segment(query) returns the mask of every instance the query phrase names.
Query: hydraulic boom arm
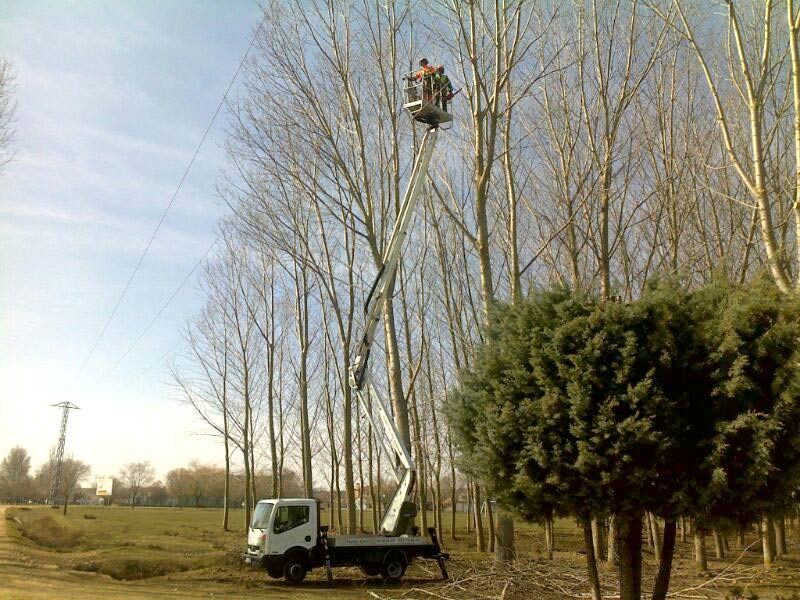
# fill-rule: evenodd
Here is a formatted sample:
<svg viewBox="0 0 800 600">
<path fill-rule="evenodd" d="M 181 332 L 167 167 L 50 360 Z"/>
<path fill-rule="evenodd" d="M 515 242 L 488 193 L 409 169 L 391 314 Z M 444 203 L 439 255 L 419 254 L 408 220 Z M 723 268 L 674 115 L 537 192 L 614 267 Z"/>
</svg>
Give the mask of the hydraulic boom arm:
<svg viewBox="0 0 800 600">
<path fill-rule="evenodd" d="M 393 465 L 395 478 L 399 485 L 388 506 L 381 523 L 381 531 L 384 535 L 395 536 L 406 533 L 407 521 L 415 515 L 415 507 L 410 501 L 416 478 L 416 470 L 409 448 L 399 433 L 392 417 L 391 408 L 375 388 L 369 375 L 368 362 L 377 327 L 383 313 L 384 300 L 390 291 L 401 256 L 401 252 L 421 194 L 422 188 L 438 137 L 438 128 L 434 126 L 427 130 L 414 164 L 411 175 L 390 240 L 383 258 L 383 262 L 367 299 L 365 330 L 360 340 L 350 371 L 350 385 L 358 398 L 374 430 L 384 434 L 377 436 L 388 455 L 396 454 L 400 467 Z M 382 427 L 377 427 L 377 422 L 369 408 L 367 394 L 371 395 Z"/>
</svg>

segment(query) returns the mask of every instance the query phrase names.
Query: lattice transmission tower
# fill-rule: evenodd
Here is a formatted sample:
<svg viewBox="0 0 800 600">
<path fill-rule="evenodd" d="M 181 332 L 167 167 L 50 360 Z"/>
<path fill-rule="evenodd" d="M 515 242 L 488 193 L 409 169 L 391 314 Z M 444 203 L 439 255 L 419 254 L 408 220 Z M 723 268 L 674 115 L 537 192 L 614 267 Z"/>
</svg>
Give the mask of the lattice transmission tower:
<svg viewBox="0 0 800 600">
<path fill-rule="evenodd" d="M 65 446 L 67 422 L 70 409 L 79 409 L 79 407 L 69 402 L 62 402 L 51 406 L 62 408 L 62 415 L 59 439 L 54 459 L 54 468 L 52 481 L 47 503 L 49 505 L 54 505 L 56 498 L 61 481 L 64 451 Z"/>
</svg>

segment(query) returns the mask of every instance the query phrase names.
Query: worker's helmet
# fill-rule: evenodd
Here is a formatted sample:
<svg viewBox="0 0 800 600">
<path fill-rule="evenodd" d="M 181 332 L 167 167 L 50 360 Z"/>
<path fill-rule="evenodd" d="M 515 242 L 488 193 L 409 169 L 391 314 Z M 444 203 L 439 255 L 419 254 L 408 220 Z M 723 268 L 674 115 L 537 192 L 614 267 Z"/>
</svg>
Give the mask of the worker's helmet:
<svg viewBox="0 0 800 600">
<path fill-rule="evenodd" d="M 419 62 L 420 66 L 424 66 L 423 67 L 428 65 L 428 59 L 423 57 L 424 58 L 421 58 Z"/>
</svg>

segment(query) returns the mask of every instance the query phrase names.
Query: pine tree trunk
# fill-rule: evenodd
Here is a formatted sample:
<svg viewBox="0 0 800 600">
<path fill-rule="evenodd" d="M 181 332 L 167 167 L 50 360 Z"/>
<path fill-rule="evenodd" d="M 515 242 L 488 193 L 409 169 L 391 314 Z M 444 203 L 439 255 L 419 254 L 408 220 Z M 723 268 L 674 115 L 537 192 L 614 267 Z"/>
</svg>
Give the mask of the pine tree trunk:
<svg viewBox="0 0 800 600">
<path fill-rule="evenodd" d="M 787 554 L 785 521 L 783 516 L 779 515 L 774 519 L 776 544 L 775 543 L 776 555 L 778 557 Z"/>
<path fill-rule="evenodd" d="M 545 548 L 548 560 L 553 560 L 555 548 L 554 525 L 554 520 L 551 514 L 545 520 Z"/>
<path fill-rule="evenodd" d="M 473 490 L 472 486 L 471 481 L 468 480 L 466 485 L 467 491 L 467 535 L 471 534 L 474 523 L 473 500 Z"/>
<path fill-rule="evenodd" d="M 681 524 L 681 540 L 679 540 L 683 543 L 686 543 L 687 539 L 687 520 L 685 516 L 684 516 L 680 518 Z"/>
<path fill-rule="evenodd" d="M 694 526 L 694 543 L 695 559 L 696 565 L 699 571 L 704 572 L 708 570 L 707 558 L 705 544 L 705 533 L 700 527 Z"/>
<path fill-rule="evenodd" d="M 759 524 L 760 534 L 762 545 L 763 563 L 766 568 L 770 568 L 772 566 L 774 559 L 774 549 L 772 543 L 772 524 L 770 516 L 763 516 L 763 523 Z"/>
<path fill-rule="evenodd" d="M 453 469 L 451 472 L 452 479 L 451 480 L 451 497 L 450 526 L 450 537 L 453 542 L 457 539 L 456 530 L 456 516 L 458 499 L 456 489 L 456 483 Z"/>
<path fill-rule="evenodd" d="M 502 508 L 498 508 L 496 515 L 496 536 L 495 559 L 502 562 L 511 562 L 515 559 L 514 536 L 514 524 L 513 520 Z"/>
<path fill-rule="evenodd" d="M 515 553 L 514 544 L 514 521 L 507 515 L 503 509 L 498 508 L 496 516 L 496 539 L 495 558 L 497 561 L 509 563 L 513 561 Z"/>
<path fill-rule="evenodd" d="M 665 600 L 668 592 L 671 572 L 672 563 L 674 555 L 676 536 L 677 524 L 676 520 L 667 518 L 664 525 L 663 542 L 661 550 L 657 576 L 654 585 L 652 596 L 652 600 Z"/>
<path fill-rule="evenodd" d="M 609 519 L 608 530 L 608 537 L 607 535 L 608 542 L 607 559 L 606 564 L 608 568 L 616 568 L 617 562 L 617 532 L 616 517 L 612 514 Z"/>
<path fill-rule="evenodd" d="M 605 543 L 605 534 L 604 521 L 597 517 L 596 517 L 591 520 L 591 528 L 594 547 L 594 554 L 597 560 L 606 560 Z"/>
<path fill-rule="evenodd" d="M 486 513 L 488 522 L 487 522 L 489 533 L 489 543 L 488 552 L 493 553 L 495 552 L 495 545 L 496 541 L 495 534 L 495 527 L 493 510 L 491 505 L 491 501 L 487 498 L 485 501 Z"/>
<path fill-rule="evenodd" d="M 595 545 L 593 533 L 594 528 L 592 523 L 588 518 L 583 520 L 584 545 L 586 550 L 587 568 L 590 588 L 593 600 L 602 600 L 595 551 Z"/>
<path fill-rule="evenodd" d="M 744 549 L 746 545 L 746 533 L 745 526 L 744 528 L 743 526 L 739 528 L 738 533 L 738 542 L 739 548 Z"/>
<path fill-rule="evenodd" d="M 715 527 L 712 531 L 713 535 L 714 542 L 715 548 L 715 557 L 718 559 L 725 559 L 724 547 L 722 537 L 719 532 Z"/>
<path fill-rule="evenodd" d="M 619 558 L 618 565 L 620 600 L 641 600 L 641 554 L 642 532 L 642 517 L 638 516 L 617 515 L 618 546 Z"/>
<path fill-rule="evenodd" d="M 477 552 L 486 552 L 486 547 L 485 534 L 483 524 L 481 509 L 482 504 L 480 488 L 479 484 L 475 482 L 473 485 L 474 499 L 473 506 L 475 519 L 476 541 Z"/>
<path fill-rule="evenodd" d="M 660 564 L 661 560 L 661 547 L 662 541 L 657 519 L 653 513 L 647 512 L 647 523 L 650 529 L 651 537 L 653 540 L 653 550 L 656 563 Z"/>
</svg>

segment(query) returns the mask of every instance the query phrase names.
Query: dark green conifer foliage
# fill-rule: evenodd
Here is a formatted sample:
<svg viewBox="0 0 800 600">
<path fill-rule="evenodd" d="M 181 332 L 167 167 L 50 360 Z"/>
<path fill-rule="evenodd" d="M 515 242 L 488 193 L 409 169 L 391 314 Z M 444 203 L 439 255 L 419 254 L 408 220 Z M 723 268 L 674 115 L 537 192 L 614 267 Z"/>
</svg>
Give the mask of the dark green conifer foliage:
<svg viewBox="0 0 800 600">
<path fill-rule="evenodd" d="M 800 306 L 797 299 L 783 295 L 767 278 L 762 277 L 745 286 L 728 289 L 708 329 L 714 366 L 714 401 L 717 420 L 717 434 L 706 464 L 710 479 L 701 498 L 702 515 L 712 521 L 731 520 L 747 523 L 763 513 L 778 510 L 791 500 L 791 494 L 800 481 Z"/>
<path fill-rule="evenodd" d="M 563 289 L 540 292 L 513 306 L 499 306 L 470 371 L 460 374 L 460 387 L 449 396 L 447 414 L 459 444 L 464 469 L 481 480 L 497 501 L 523 518 L 535 521 L 553 513 L 574 515 L 587 524 L 590 518 L 614 513 L 620 533 L 620 596 L 625 600 L 641 597 L 641 516 L 648 510 L 670 521 L 674 536 L 674 518 L 689 514 L 708 527 L 728 521 L 749 522 L 760 515 L 781 509 L 800 485 L 800 302 L 782 294 L 765 278 L 742 287 L 719 281 L 691 295 L 675 278 L 653 282 L 634 303 L 599 302 Z M 666 544 L 653 597 L 666 597 L 672 549 Z"/>
</svg>

